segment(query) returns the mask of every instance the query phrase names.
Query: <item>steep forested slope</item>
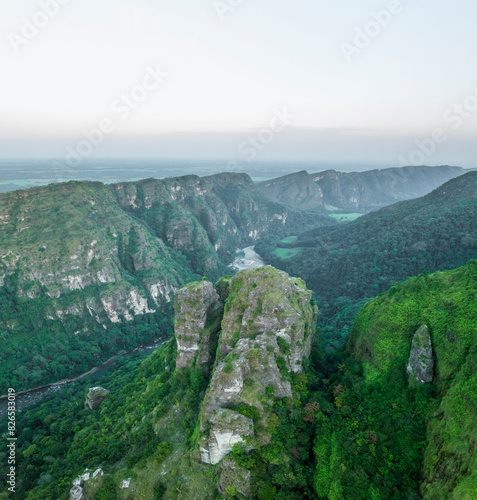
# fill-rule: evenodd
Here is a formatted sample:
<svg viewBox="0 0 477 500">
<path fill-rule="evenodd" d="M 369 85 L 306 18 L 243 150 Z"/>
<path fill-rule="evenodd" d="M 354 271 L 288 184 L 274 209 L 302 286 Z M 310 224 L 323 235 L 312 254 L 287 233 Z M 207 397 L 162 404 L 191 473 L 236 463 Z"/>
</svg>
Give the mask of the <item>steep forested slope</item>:
<svg viewBox="0 0 477 500">
<path fill-rule="evenodd" d="M 218 494 L 230 499 L 245 495 L 267 499 L 292 500 L 313 496 L 313 464 L 309 461 L 314 428 L 313 419 L 308 417 L 316 408 L 307 409 L 306 368 L 316 328 L 316 306 L 302 281 L 270 267 L 241 271 L 233 277 L 222 278 L 215 287 L 205 280 L 188 284 L 175 295 L 175 337 L 165 344 L 140 365 L 132 361 L 125 366 L 116 365 L 116 371 L 101 382 L 110 393 L 98 409 L 92 410 L 85 406 L 86 381 L 80 381 L 37 407 L 23 411 L 16 422 L 20 431 L 16 451 L 21 458 L 18 467 L 18 496 L 29 499 L 67 499 L 75 478 L 86 472 L 85 478 L 78 481 L 79 494 L 83 488 L 90 500 L 105 500 L 141 498 L 162 499 L 216 500 Z M 6 467 L 5 453 L 0 450 L 0 467 Z M 100 466 L 105 474 L 92 475 Z M 122 482 L 129 478 L 128 488 L 121 488 Z"/>
<path fill-rule="evenodd" d="M 450 181 L 423 198 L 395 204 L 364 216 L 353 222 L 335 227 L 317 229 L 300 235 L 292 240 L 263 239 L 256 248 L 263 257 L 274 265 L 304 279 L 316 295 L 327 336 L 334 338 L 339 341 L 340 336 L 346 337 L 350 324 L 360 305 L 370 298 L 386 290 L 394 283 L 418 274 L 425 270 L 431 271 L 450 269 L 463 265 L 470 259 L 477 257 L 477 172 L 472 172 Z M 281 249 L 289 249 L 289 254 L 284 258 L 279 257 Z"/>
<path fill-rule="evenodd" d="M 415 498 L 420 493 L 424 499 L 474 499 L 477 494 L 477 430 L 475 425 L 477 415 L 477 261 L 456 270 L 422 275 L 397 285 L 365 306 L 358 315 L 347 343 L 347 355 L 342 357 L 338 373 L 332 376 L 328 392 L 335 408 L 319 415 L 315 448 L 317 459 L 316 488 L 320 497 L 334 499 L 349 498 Z M 432 360 L 423 361 L 423 350 L 419 351 L 418 364 L 427 363 L 431 382 L 418 384 L 408 368 L 412 350 L 416 349 L 413 339 L 423 327 L 428 331 Z"/>
<path fill-rule="evenodd" d="M 194 282 L 182 288 L 176 299 L 176 336 L 141 363 L 120 364 L 102 383 L 111 392 L 96 411 L 83 405 L 89 381 L 80 381 L 45 402 L 18 415 L 17 453 L 22 457 L 18 469 L 20 497 L 32 500 L 47 498 L 67 499 L 74 477 L 90 472 L 77 481 L 91 500 L 143 498 L 188 500 L 225 498 L 229 500 L 244 498 L 267 500 L 331 499 L 437 499 L 474 500 L 477 490 L 477 432 L 474 424 L 477 419 L 477 260 L 457 270 L 420 275 L 396 285 L 361 309 L 345 348 L 334 358 L 335 369 L 326 374 L 316 348 L 307 360 L 314 327 L 315 306 L 302 282 L 269 267 L 220 279 L 215 288 L 207 281 Z M 423 384 L 410 367 L 424 366 L 429 377 Z M 415 339 L 426 331 L 428 346 L 422 351 Z M 0 452 L 0 463 L 6 467 L 6 452 Z"/>
</svg>

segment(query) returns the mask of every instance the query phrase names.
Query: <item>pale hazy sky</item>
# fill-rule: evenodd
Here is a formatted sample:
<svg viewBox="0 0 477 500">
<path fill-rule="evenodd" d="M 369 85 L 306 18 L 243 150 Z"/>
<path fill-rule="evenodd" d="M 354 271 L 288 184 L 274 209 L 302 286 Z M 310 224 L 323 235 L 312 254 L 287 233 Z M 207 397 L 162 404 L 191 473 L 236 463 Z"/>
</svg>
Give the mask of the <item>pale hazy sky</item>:
<svg viewBox="0 0 477 500">
<path fill-rule="evenodd" d="M 330 161 L 382 161 L 387 164 L 411 163 L 477 165 L 477 68 L 477 2 L 473 0 L 359 0 L 62 0 L 4 0 L 0 9 L 0 157 L 63 157 L 68 146 L 74 148 L 85 139 L 83 132 L 95 129 L 107 118 L 110 130 L 90 154 L 96 157 L 107 156 L 252 159 L 248 137 L 256 138 L 253 148 L 257 160 L 280 159 Z M 276 112 L 289 114 L 281 130 L 259 136 L 260 129 L 267 128 Z M 155 71 L 167 74 L 158 85 L 148 74 Z M 417 152 L 416 140 L 421 140 L 422 158 Z M 362 35 L 355 41 L 359 29 L 373 36 Z M 373 13 L 388 11 L 376 20 Z M 51 14 L 38 14 L 49 8 Z M 443 130 L 432 137 L 435 128 Z"/>
</svg>

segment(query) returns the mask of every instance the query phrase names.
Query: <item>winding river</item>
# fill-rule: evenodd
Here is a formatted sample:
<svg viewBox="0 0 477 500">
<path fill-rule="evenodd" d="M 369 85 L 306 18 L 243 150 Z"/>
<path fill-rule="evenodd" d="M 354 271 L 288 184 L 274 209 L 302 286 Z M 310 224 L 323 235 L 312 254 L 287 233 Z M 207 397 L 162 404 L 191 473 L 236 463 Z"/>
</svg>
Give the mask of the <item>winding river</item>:
<svg viewBox="0 0 477 500">
<path fill-rule="evenodd" d="M 84 378 L 89 377 L 92 381 L 97 380 L 107 373 L 112 364 L 120 357 L 126 357 L 137 354 L 149 354 L 155 349 L 161 346 L 169 338 L 161 338 L 147 344 L 143 345 L 121 355 L 114 356 L 104 363 L 72 379 L 65 379 L 58 382 L 21 392 L 16 393 L 16 411 L 19 412 L 26 408 L 35 404 L 43 399 L 48 395 L 58 391 L 63 387 Z M 7 409 L 7 395 L 0 397 L 0 420 L 6 415 Z"/>
<path fill-rule="evenodd" d="M 230 266 L 235 269 L 240 270 L 263 267 L 265 264 L 260 255 L 256 253 L 253 245 L 245 248 L 236 251 L 236 258 Z"/>
</svg>

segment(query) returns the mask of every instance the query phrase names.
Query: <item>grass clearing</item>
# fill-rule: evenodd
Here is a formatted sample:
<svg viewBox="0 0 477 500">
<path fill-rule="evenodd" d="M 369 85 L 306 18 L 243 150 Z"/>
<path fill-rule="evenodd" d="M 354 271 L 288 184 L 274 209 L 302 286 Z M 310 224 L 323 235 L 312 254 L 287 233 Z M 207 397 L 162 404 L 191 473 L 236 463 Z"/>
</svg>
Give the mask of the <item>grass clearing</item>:
<svg viewBox="0 0 477 500">
<path fill-rule="evenodd" d="M 301 252 L 301 248 L 286 249 L 287 248 L 278 248 L 274 250 L 274 254 L 278 257 L 282 259 L 288 259 L 300 253 Z"/>
<path fill-rule="evenodd" d="M 329 214 L 329 216 L 335 219 L 342 221 L 353 221 L 357 219 L 363 215 L 364 214 L 358 213 L 352 213 L 348 214 Z"/>
<path fill-rule="evenodd" d="M 290 244 L 295 242 L 299 238 L 296 236 L 290 236 L 281 240 L 280 242 L 286 244 Z"/>
</svg>

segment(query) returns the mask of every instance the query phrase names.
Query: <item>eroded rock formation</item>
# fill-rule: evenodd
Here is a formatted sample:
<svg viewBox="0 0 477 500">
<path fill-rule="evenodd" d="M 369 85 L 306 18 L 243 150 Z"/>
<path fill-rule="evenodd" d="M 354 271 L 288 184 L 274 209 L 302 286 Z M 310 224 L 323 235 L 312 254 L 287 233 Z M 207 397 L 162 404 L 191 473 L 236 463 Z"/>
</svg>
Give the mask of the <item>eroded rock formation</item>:
<svg viewBox="0 0 477 500">
<path fill-rule="evenodd" d="M 212 284 L 207 281 L 189 283 L 176 293 L 174 302 L 175 316 L 174 327 L 178 353 L 176 363 L 176 368 L 190 368 L 197 354 L 196 366 L 201 366 L 206 370 L 211 358 L 211 348 L 220 328 L 220 320 L 223 307 L 219 297 Z"/>
<path fill-rule="evenodd" d="M 419 384 L 430 383 L 433 381 L 434 371 L 434 365 L 432 343 L 430 333 L 427 326 L 423 324 L 416 332 L 413 338 L 407 370 L 411 384 Z"/>
<path fill-rule="evenodd" d="M 267 416 L 264 410 L 263 402 L 267 391 L 278 398 L 291 398 L 293 394 L 291 382 L 293 375 L 301 372 L 304 358 L 309 356 L 316 323 L 317 307 L 311 299 L 311 293 L 301 280 L 289 277 L 286 273 L 268 266 L 258 269 L 241 271 L 232 278 L 223 278 L 217 285 L 220 296 L 225 302 L 220 335 L 214 369 L 201 411 L 201 458 L 203 462 L 215 464 L 230 452 L 234 444 L 244 441 L 246 448 L 253 449 L 255 441 L 262 444 L 269 441 L 270 435 L 267 429 Z M 185 318 L 197 318 L 178 332 L 182 337 L 185 331 L 194 331 L 185 350 L 183 339 L 178 339 L 179 354 L 177 366 L 186 366 L 197 352 L 207 349 L 209 334 L 199 327 L 206 323 L 206 313 L 218 298 L 214 296 L 212 285 L 204 282 L 179 291 L 177 303 L 183 304 L 193 297 Z M 260 425 L 257 432 L 253 420 L 236 411 L 238 405 L 250 406 Z"/>
</svg>

